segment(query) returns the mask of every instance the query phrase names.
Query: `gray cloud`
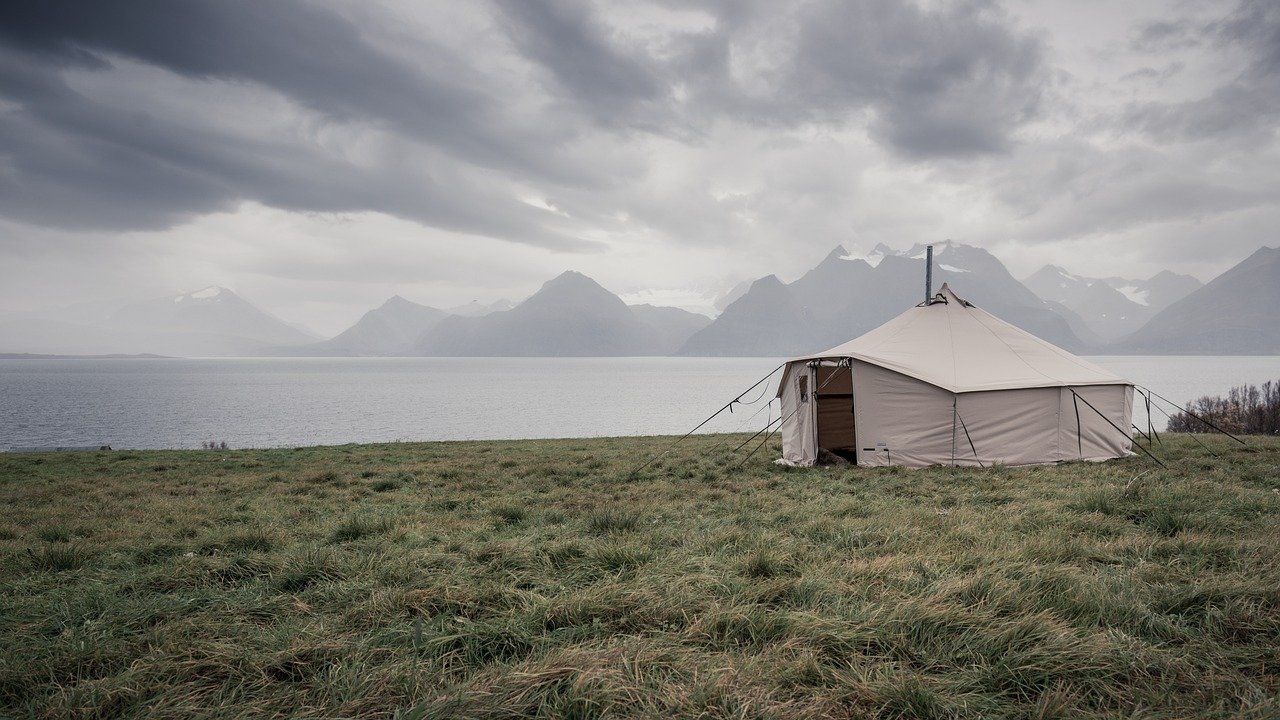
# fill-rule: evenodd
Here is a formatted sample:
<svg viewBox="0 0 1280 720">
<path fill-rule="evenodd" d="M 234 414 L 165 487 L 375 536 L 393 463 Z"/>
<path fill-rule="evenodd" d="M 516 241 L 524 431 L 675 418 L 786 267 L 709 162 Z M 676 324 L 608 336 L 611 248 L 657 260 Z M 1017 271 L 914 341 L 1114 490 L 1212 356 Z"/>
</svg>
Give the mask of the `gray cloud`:
<svg viewBox="0 0 1280 720">
<path fill-rule="evenodd" d="M 907 3 L 819 1 L 798 5 L 766 3 L 708 3 L 701 6 L 717 19 L 714 31 L 685 33 L 671 41 L 668 59 L 641 55 L 582 7 L 551 0 L 503 0 L 504 25 L 517 48 L 549 71 L 558 89 L 610 125 L 652 128 L 669 134 L 706 132 L 712 122 L 728 119 L 786 127 L 815 123 L 845 127 L 870 115 L 872 132 L 888 146 L 905 155 L 921 158 L 1000 152 L 1007 147 L 1010 134 L 1035 115 L 1046 74 L 1039 38 L 1013 30 L 1004 16 L 990 3 L 960 2 L 930 12 Z M 684 108 L 671 94 L 678 85 L 693 94 Z"/>
<path fill-rule="evenodd" d="M 427 38 L 419 38 L 413 65 L 379 50 L 352 22 L 316 4 L 296 2 L 145 0 L 89 5 L 57 1 L 8 3 L 0 11 L 0 94 L 21 109 L 0 118 L 0 147 L 4 152 L 0 212 L 11 218 L 44 225 L 96 229 L 155 229 L 250 199 L 293 210 L 377 210 L 447 229 L 564 249 L 593 247 L 547 223 L 548 218 L 511 197 L 509 188 L 478 187 L 468 179 L 492 171 L 510 180 L 573 195 L 626 182 L 626 160 L 610 169 L 574 156 L 573 140 L 596 132 L 639 132 L 697 142 L 719 121 L 736 120 L 787 128 L 813 123 L 845 126 L 868 114 L 872 135 L 904 155 L 920 158 L 1000 151 L 1015 128 L 1034 113 L 1042 65 L 1037 43 L 1010 31 L 992 9 L 966 2 L 932 14 L 901 4 L 820 2 L 786 18 L 769 6 L 706 5 L 718 22 L 715 31 L 676 35 L 664 59 L 646 53 L 581 4 L 547 1 L 499 2 L 497 16 L 516 53 L 540 69 L 551 104 L 536 114 L 513 112 L 492 72 Z M 331 124 L 366 124 L 423 147 L 431 167 L 416 172 L 388 165 L 367 168 L 297 138 L 243 136 L 153 108 L 124 108 L 87 96 L 67 83 L 66 72 L 118 73 L 125 60 L 162 69 L 195 82 L 249 83 L 280 95 Z M 678 84 L 697 94 L 682 106 L 672 95 Z M 734 68 L 734 57 L 761 57 L 757 64 Z M 589 203 L 577 203 L 580 214 L 599 214 Z"/>
<path fill-rule="evenodd" d="M 280 92 L 307 107 L 340 120 L 374 118 L 472 161 L 499 167 L 530 166 L 546 159 L 533 157 L 531 140 L 553 141 L 554 135 L 531 137 L 503 115 L 500 101 L 473 90 L 478 77 L 428 40 L 421 42 L 421 62 L 411 67 L 378 50 L 363 37 L 358 27 L 317 5 L 293 0 L 263 3 L 252 0 L 129 0 L 107 4 L 54 1 L 7 3 L 0 16 L 5 41 L 60 63 L 104 67 L 110 55 L 124 55 L 196 79 L 218 78 L 256 82 Z"/>
<path fill-rule="evenodd" d="M 1211 44 L 1217 52 L 1241 57 L 1239 71 L 1204 97 L 1182 102 L 1137 102 L 1124 119 L 1124 123 L 1140 126 L 1162 139 L 1178 138 L 1192 140 L 1216 138 L 1256 143 L 1273 132 L 1280 119 L 1280 4 L 1267 0 L 1243 0 L 1227 16 L 1198 22 L 1188 19 L 1150 23 L 1139 35 L 1152 38 L 1137 45 L 1147 50 Z"/>
<path fill-rule="evenodd" d="M 1190 18 L 1180 18 L 1172 20 L 1162 18 L 1142 25 L 1136 31 L 1130 45 L 1136 51 L 1148 53 L 1195 47 L 1203 42 L 1202 27 Z"/>
<path fill-rule="evenodd" d="M 651 119 L 645 106 L 664 100 L 669 80 L 663 77 L 661 65 L 614 41 L 610 31 L 587 6 L 562 0 L 498 0 L 506 33 L 522 55 L 547 70 L 551 92 L 587 112 L 593 120 L 606 126 L 633 127 L 646 125 Z"/>
<path fill-rule="evenodd" d="M 833 3 L 810 11 L 802 18 L 797 53 L 784 83 L 802 104 L 816 106 L 825 98 L 843 99 L 844 105 L 832 109 L 838 112 L 864 105 L 875 111 L 871 132 L 905 155 L 921 158 L 995 152 L 1006 149 L 1011 133 L 1036 114 L 1042 85 L 1047 81 L 1038 38 L 1013 32 L 999 13 L 986 3 L 960 3 L 932 13 L 901 3 Z"/>
<path fill-rule="evenodd" d="M 375 210 L 418 220 L 445 229 L 482 234 L 551 247 L 584 248 L 589 244 L 556 235 L 540 226 L 537 211 L 498 193 L 449 174 L 447 163 L 439 174 L 415 169 L 411 172 L 385 165 L 373 171 L 314 150 L 309 144 L 259 140 L 195 127 L 180 120 L 111 106 L 79 94 L 54 74 L 41 83 L 29 83 L 30 93 L 13 95 L 26 109 L 0 121 L 0 141 L 6 149 L 6 172 L 0 174 L 0 213 L 36 224 L 87 229 L 159 229 L 191 215 L 225 209 L 238 200 L 251 199 L 285 209 L 339 211 Z M 0 51 L 0 77 L 35 77 L 48 72 Z"/>
<path fill-rule="evenodd" d="M 352 5 L 330 0 L 125 0 L 116 3 L 18 2 L 0 3 L 0 223 L 0 252 L 22 257 L 25 269 L 65 262 L 67 247 L 107 244 L 125 253 L 160 252 L 172 234 L 170 268 L 196 267 L 290 283 L 444 282 L 466 243 L 482 244 L 498 274 L 521 280 L 568 266 L 614 275 L 612 287 L 704 288 L 729 278 L 798 271 L 838 242 L 903 246 L 937 236 L 1038 248 L 1127 237 L 1157 248 L 1156 226 L 1181 239 L 1178 258 L 1191 263 L 1193 227 L 1237 233 L 1221 244 L 1255 248 L 1279 196 L 1275 127 L 1280 123 L 1280 6 L 1266 0 L 1177 5 L 1178 12 L 1116 11 L 1093 38 L 1062 28 L 1056 1 L 700 0 L 629 3 L 547 0 Z M 262 206 L 280 213 L 383 213 L 398 221 L 351 220 L 372 232 L 396 232 L 388 242 L 360 241 L 358 231 L 325 240 L 324 251 L 296 259 L 314 225 L 297 222 L 287 243 L 274 226 L 234 223 L 238 248 L 265 247 L 222 262 L 190 249 L 216 235 L 200 222 L 214 214 L 255 216 Z M 145 244 L 125 241 L 135 231 L 150 233 Z M 1220 252 L 1203 251 L 1204 263 L 1218 263 Z"/>
<path fill-rule="evenodd" d="M 571 168 L 546 151 L 557 135 L 503 116 L 498 102 L 463 86 L 462 77 L 444 81 L 378 53 L 346 21 L 305 3 L 168 2 L 73 6 L 53 2 L 7 4 L 0 19 L 7 47 L 0 47 L 0 93 L 22 109 L 0 118 L 0 147 L 4 153 L 0 210 L 11 217 L 41 224 L 78 228 L 151 229 L 248 199 L 295 210 L 376 210 L 416 219 L 432 226 L 558 248 L 589 249 L 593 245 L 547 228 L 538 213 L 509 195 L 469 183 L 465 168 L 493 169 L 563 182 L 585 182 L 593 172 Z M 106 73 L 124 56 L 200 81 L 219 79 L 260 84 L 335 123 L 368 121 L 426 144 L 433 167 L 406 169 L 389 162 L 371 170 L 295 138 L 254 139 L 193 126 L 191 117 L 169 117 L 146 108 L 121 108 L 86 96 L 69 86 L 62 74 L 68 67 Z"/>
</svg>

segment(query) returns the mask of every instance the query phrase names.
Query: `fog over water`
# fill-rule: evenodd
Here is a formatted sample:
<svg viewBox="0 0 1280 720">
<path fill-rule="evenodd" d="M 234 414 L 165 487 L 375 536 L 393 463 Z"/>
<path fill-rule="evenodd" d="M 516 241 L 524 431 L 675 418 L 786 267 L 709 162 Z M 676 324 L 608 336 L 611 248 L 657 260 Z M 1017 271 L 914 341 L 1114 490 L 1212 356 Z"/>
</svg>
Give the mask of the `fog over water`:
<svg viewBox="0 0 1280 720">
<path fill-rule="evenodd" d="M 293 358 L 289 359 L 89 359 L 0 361 L 0 395 L 6 402 L 0 417 L 0 447 L 109 444 L 116 448 L 193 448 L 210 439 L 238 448 L 369 442 L 678 434 L 688 430 L 782 362 L 766 358 Z M 1180 404 L 1204 394 L 1220 394 L 1236 384 L 1280 379 L 1280 357 L 1125 357 L 1088 358 Z M 777 403 L 764 409 L 773 389 L 749 393 L 743 401 L 762 398 L 723 415 L 704 429 L 710 433 L 758 429 L 777 415 Z M 1134 422 L 1144 424 L 1143 407 L 1138 402 Z M 1165 416 L 1155 412 L 1157 429 L 1164 426 Z"/>
</svg>

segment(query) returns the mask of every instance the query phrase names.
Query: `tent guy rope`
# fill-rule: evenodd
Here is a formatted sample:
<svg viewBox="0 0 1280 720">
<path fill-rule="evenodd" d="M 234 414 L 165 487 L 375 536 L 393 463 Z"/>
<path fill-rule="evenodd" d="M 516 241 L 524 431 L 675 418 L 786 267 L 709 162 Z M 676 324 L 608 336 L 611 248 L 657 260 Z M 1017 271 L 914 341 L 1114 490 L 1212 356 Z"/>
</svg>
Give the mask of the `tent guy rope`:
<svg viewBox="0 0 1280 720">
<path fill-rule="evenodd" d="M 1148 388 L 1139 386 L 1134 387 L 1140 387 L 1151 395 L 1162 400 L 1170 406 L 1181 412 L 1183 412 L 1217 431 L 1238 442 L 1243 445 L 1248 445 L 1244 441 L 1219 427 L 1206 419 L 1199 416 L 1185 408 L 1181 408 L 1176 404 Z"/>
<path fill-rule="evenodd" d="M 739 403 L 742 397 L 764 383 L 787 364 L 783 363 L 776 367 L 763 377 L 758 380 L 728 403 L 709 416 L 692 429 L 670 444 L 667 448 L 657 455 L 653 457 L 629 472 L 633 475 L 639 472 L 669 453 L 681 442 L 686 439 L 734 404 Z"/>
</svg>

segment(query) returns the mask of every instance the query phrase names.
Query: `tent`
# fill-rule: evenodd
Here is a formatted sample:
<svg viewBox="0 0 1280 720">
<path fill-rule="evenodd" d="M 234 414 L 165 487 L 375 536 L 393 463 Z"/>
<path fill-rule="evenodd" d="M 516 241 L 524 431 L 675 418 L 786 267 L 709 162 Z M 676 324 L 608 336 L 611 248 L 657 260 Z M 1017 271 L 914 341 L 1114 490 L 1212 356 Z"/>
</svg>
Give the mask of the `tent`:
<svg viewBox="0 0 1280 720">
<path fill-rule="evenodd" d="M 1097 461 L 1129 455 L 1133 383 L 1005 322 L 958 297 L 946 284 L 936 295 L 868 333 L 825 352 L 787 361 L 777 392 L 782 404 L 783 464 L 814 465 L 822 448 L 864 466 L 973 466 L 1042 464 L 1076 460 Z"/>
</svg>

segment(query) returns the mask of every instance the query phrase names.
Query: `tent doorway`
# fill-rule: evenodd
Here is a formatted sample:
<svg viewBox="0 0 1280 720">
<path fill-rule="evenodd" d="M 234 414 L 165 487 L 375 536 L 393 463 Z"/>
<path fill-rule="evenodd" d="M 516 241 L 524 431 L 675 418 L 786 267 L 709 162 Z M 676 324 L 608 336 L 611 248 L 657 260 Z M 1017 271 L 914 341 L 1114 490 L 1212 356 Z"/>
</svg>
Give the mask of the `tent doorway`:
<svg viewBox="0 0 1280 720">
<path fill-rule="evenodd" d="M 815 393 L 817 441 L 819 450 L 826 450 L 857 464 L 857 448 L 851 363 L 837 366 L 818 365 L 815 387 L 822 389 Z"/>
</svg>

